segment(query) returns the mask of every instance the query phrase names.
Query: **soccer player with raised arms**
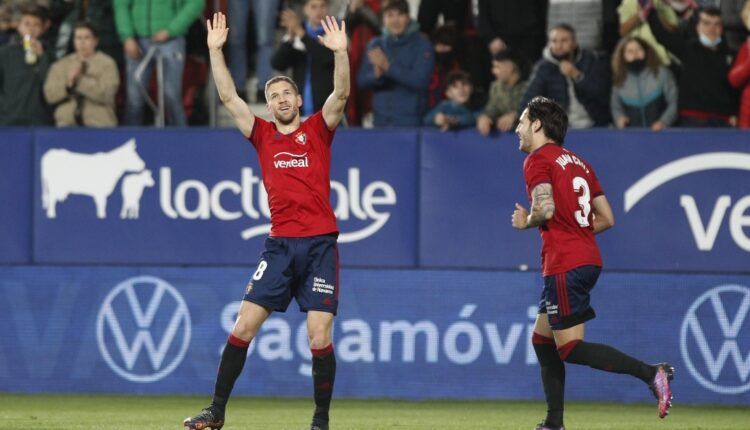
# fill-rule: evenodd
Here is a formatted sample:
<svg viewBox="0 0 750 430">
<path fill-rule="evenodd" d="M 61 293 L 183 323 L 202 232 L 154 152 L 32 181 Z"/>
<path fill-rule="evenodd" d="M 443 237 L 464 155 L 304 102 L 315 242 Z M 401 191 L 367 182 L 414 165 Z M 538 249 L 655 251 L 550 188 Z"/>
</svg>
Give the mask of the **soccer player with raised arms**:
<svg viewBox="0 0 750 430">
<path fill-rule="evenodd" d="M 334 52 L 334 88 L 321 110 L 302 122 L 299 111 L 303 101 L 293 80 L 284 76 L 274 77 L 267 82 L 265 88 L 267 107 L 273 118 L 271 122 L 255 117 L 246 104 L 238 95 L 221 50 L 227 38 L 226 16 L 218 12 L 207 24 L 208 33 L 207 40 L 213 74 L 220 98 L 234 119 L 238 128 L 256 149 L 269 202 L 272 227 L 259 263 L 246 289 L 235 324 L 223 351 L 217 375 L 212 404 L 197 415 L 184 420 L 184 426 L 192 430 L 221 429 L 225 421 L 225 408 L 235 382 L 243 368 L 249 345 L 263 323 L 273 311 L 284 312 L 292 298 L 296 299 L 301 310 L 307 313 L 307 326 L 312 358 L 315 409 L 310 430 L 327 430 L 336 365 L 331 336 L 333 319 L 337 311 L 339 290 L 337 238 L 338 234 L 334 213 L 330 204 L 330 148 L 336 128 L 341 120 L 350 89 L 350 78 L 345 23 L 339 25 L 334 17 L 327 17 L 321 22 L 325 33 L 318 41 Z"/>
<path fill-rule="evenodd" d="M 531 212 L 517 202 L 512 217 L 512 226 L 518 229 L 538 228 L 542 238 L 542 265 L 544 284 L 533 334 L 532 341 L 541 369 L 541 377 L 548 409 L 546 418 L 536 426 L 536 430 L 563 430 L 565 362 L 589 366 L 596 369 L 633 376 L 647 383 L 657 400 L 659 418 L 665 418 L 671 405 L 672 395 L 670 384 L 675 369 L 667 363 L 649 365 L 606 345 L 584 341 L 585 323 L 596 316 L 590 304 L 590 294 L 601 272 L 602 259 L 594 236 L 614 226 L 614 216 L 595 173 L 591 166 L 572 152 L 563 148 L 568 122 L 567 114 L 561 106 L 548 98 L 534 97 L 521 115 L 516 131 L 520 141 L 519 149 L 528 154 L 523 167 L 527 193 L 531 204 Z"/>
</svg>

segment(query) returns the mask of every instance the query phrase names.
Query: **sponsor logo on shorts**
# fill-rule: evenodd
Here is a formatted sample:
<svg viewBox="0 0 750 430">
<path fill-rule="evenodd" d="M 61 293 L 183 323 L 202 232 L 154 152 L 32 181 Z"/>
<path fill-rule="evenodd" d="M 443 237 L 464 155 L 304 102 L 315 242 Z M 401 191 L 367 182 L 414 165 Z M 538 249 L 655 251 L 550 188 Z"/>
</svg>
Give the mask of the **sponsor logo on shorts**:
<svg viewBox="0 0 750 430">
<path fill-rule="evenodd" d="M 334 294 L 335 286 L 326 282 L 325 278 L 315 277 L 314 278 L 313 288 L 312 291 L 327 294 Z"/>
</svg>

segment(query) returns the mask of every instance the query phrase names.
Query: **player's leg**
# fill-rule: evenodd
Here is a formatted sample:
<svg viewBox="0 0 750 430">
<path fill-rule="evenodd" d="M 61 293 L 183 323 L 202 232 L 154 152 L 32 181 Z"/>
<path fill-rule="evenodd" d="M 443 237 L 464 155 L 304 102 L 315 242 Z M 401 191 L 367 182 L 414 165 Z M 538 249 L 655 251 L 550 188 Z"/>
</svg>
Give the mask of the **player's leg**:
<svg viewBox="0 0 750 430">
<path fill-rule="evenodd" d="M 554 277 L 555 288 L 551 288 L 551 294 L 556 296 L 558 307 L 558 317 L 555 322 L 550 319 L 558 351 L 562 360 L 569 363 L 584 365 L 603 371 L 634 376 L 649 385 L 659 401 L 659 414 L 663 419 L 671 405 L 671 390 L 668 383 L 674 370 L 668 364 L 650 365 L 607 345 L 584 341 L 585 331 L 585 322 L 596 317 L 590 305 L 590 292 L 597 280 L 600 269 L 593 266 L 584 266 Z"/>
<path fill-rule="evenodd" d="M 200 430 L 209 428 L 214 429 L 219 429 L 223 427 L 226 406 L 235 382 L 241 373 L 245 363 L 249 346 L 262 324 L 270 316 L 271 310 L 254 303 L 242 300 L 236 322 L 223 350 L 216 379 L 213 399 L 211 405 L 203 410 L 197 415 L 184 420 L 183 425 L 190 429 Z"/>
<path fill-rule="evenodd" d="M 232 331 L 223 350 L 216 380 L 213 400 L 211 405 L 199 414 L 184 421 L 184 425 L 190 429 L 200 430 L 208 428 L 219 429 L 223 426 L 225 409 L 235 382 L 241 373 L 245 363 L 250 343 L 264 322 L 273 311 L 285 311 L 291 299 L 291 287 L 292 276 L 291 269 L 292 255 L 289 244 L 285 239 L 269 238 L 265 244 L 265 250 L 251 280 L 248 284 Z"/>
<path fill-rule="evenodd" d="M 545 288 L 542 293 L 539 305 L 539 309 L 532 337 L 532 342 L 541 370 L 541 375 L 547 406 L 547 414 L 544 420 L 537 425 L 536 430 L 559 429 L 563 426 L 565 373 L 564 363 L 558 354 L 553 336 L 553 332 L 548 321 L 546 306 L 547 302 L 547 289 Z"/>
<path fill-rule="evenodd" d="M 338 308 L 339 278 L 337 239 L 336 235 L 323 235 L 310 238 L 303 249 L 304 255 L 299 255 L 306 260 L 304 281 L 295 294 L 301 310 L 307 312 L 307 327 L 312 355 L 315 411 L 311 426 L 313 430 L 328 430 L 329 412 L 336 371 L 336 360 L 331 336 L 334 316 Z"/>
<path fill-rule="evenodd" d="M 311 429 L 318 430 L 328 430 L 329 412 L 336 372 L 336 361 L 331 337 L 333 322 L 333 314 L 319 311 L 308 311 L 307 322 L 308 333 L 312 357 L 312 367 L 314 390 L 315 411 L 312 422 Z"/>
</svg>

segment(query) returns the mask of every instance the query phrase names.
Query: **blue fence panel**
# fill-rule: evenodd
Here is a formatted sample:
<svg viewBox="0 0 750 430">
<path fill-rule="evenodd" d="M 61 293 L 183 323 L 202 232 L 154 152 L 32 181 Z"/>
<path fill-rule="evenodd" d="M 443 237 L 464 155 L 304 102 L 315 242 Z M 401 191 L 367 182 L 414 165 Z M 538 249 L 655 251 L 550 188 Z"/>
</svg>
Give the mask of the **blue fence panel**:
<svg viewBox="0 0 750 430">
<path fill-rule="evenodd" d="M 3 335 L 0 339 L 0 392 L 87 392 L 211 394 L 219 355 L 229 333 L 250 270 L 212 268 L 0 267 L 0 310 L 4 316 Z M 348 269 L 342 272 L 341 308 L 333 327 L 338 365 L 336 396 L 346 397 L 542 399 L 536 360 L 529 342 L 540 281 L 538 274 L 511 272 L 421 271 Z M 605 274 L 594 291 L 593 304 L 599 316 L 588 325 L 587 336 L 590 341 L 607 343 L 648 362 L 668 361 L 676 365 L 675 396 L 682 403 L 749 404 L 750 394 L 750 276 Z M 248 364 L 235 389 L 237 395 L 307 396 L 310 392 L 310 356 L 302 314 L 293 303 L 287 313 L 272 315 L 253 342 Z M 654 401 L 645 384 L 635 379 L 578 366 L 568 366 L 566 398 L 650 402 Z"/>
<path fill-rule="evenodd" d="M 750 136 L 746 132 L 712 130 L 709 134 L 692 131 L 642 132 L 571 131 L 566 139 L 566 146 L 591 163 L 598 175 L 614 211 L 617 225 L 599 237 L 606 267 L 625 270 L 658 271 L 724 271 L 747 272 L 750 260 Z M 427 132 L 423 134 L 420 219 L 420 263 L 426 267 L 451 267 L 516 268 L 520 266 L 539 267 L 539 239 L 528 232 L 516 232 L 509 223 L 515 201 L 528 205 L 524 190 L 522 167 L 524 155 L 517 150 L 517 138 L 509 134 L 493 139 L 483 138 L 471 131 L 458 134 Z"/>
<path fill-rule="evenodd" d="M 255 264 L 270 226 L 268 206 L 254 149 L 237 131 L 193 130 L 176 131 L 136 130 L 106 130 L 102 131 L 42 131 L 36 135 L 36 164 L 34 257 L 38 263 L 173 264 Z M 343 265 L 412 266 L 416 264 L 416 196 L 417 134 L 413 132 L 364 132 L 339 132 L 334 143 L 332 177 L 332 201 L 340 219 Z"/>
<path fill-rule="evenodd" d="M 32 133 L 18 130 L 4 129 L 0 131 L 0 171 L 3 175 L 0 184 L 0 198 L 3 203 L 0 212 L 0 225 L 4 226 L 0 230 L 0 263 L 9 264 L 29 263 L 31 259 L 32 215 L 29 197 L 32 192 L 32 185 L 30 181 L 33 169 L 32 154 Z"/>
</svg>

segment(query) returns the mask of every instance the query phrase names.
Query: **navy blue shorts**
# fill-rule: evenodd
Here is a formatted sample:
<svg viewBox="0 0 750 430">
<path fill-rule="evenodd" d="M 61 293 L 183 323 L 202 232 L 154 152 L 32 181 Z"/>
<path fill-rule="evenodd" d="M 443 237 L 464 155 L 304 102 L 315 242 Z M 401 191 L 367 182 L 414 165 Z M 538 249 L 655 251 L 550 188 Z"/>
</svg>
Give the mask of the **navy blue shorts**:
<svg viewBox="0 0 750 430">
<path fill-rule="evenodd" d="M 550 325 L 553 330 L 560 330 L 572 327 L 592 319 L 596 316 L 594 310 L 590 305 L 590 292 L 594 287 L 601 272 L 601 267 L 589 265 L 579 267 L 564 273 L 544 277 L 544 286 L 539 303 L 539 314 L 546 313 Z"/>
<path fill-rule="evenodd" d="M 339 276 L 337 238 L 338 234 L 332 234 L 301 238 L 268 237 L 257 268 L 246 288 L 244 299 L 275 311 L 285 312 L 291 300 L 295 298 L 301 311 L 306 312 L 312 310 L 337 314 L 339 287 Z"/>
</svg>

